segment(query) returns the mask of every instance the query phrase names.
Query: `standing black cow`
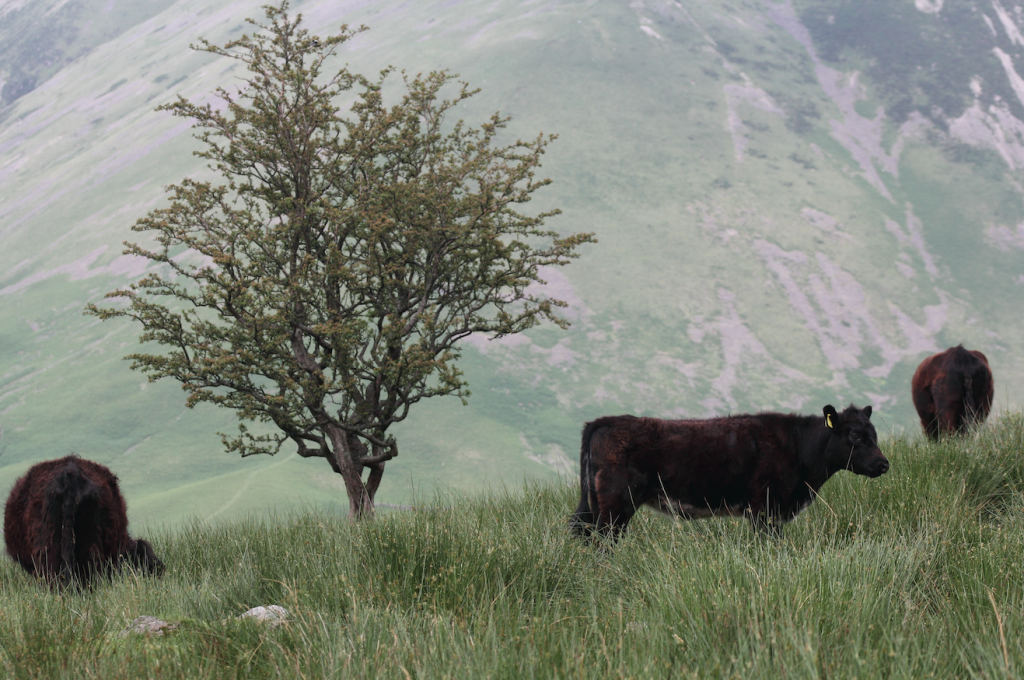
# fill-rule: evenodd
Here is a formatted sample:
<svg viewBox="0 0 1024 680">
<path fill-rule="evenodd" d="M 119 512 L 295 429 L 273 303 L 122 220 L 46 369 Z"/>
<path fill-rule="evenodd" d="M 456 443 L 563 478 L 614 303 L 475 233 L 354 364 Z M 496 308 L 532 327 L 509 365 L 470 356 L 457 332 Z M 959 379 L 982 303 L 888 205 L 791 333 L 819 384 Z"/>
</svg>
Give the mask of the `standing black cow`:
<svg viewBox="0 0 1024 680">
<path fill-rule="evenodd" d="M 990 411 L 994 393 L 993 378 L 985 355 L 979 351 L 966 349 L 959 345 L 927 358 L 919 365 L 912 379 L 912 397 L 923 428 L 929 438 L 937 440 L 940 434 L 955 434 L 970 426 L 984 422 Z"/>
<path fill-rule="evenodd" d="M 775 531 L 809 505 L 825 482 L 840 469 L 875 478 L 889 470 L 889 463 L 878 447 L 876 430 L 870 422 L 871 406 L 859 409 L 851 405 L 840 414 L 830 405 L 823 408 L 824 417 L 774 413 L 729 416 L 703 420 L 665 420 L 624 415 L 600 418 L 584 426 L 581 453 L 581 499 L 572 522 L 575 532 L 583 534 L 598 533 L 615 535 L 625 528 L 638 507 L 645 504 L 663 512 L 688 518 L 719 516 L 747 516 L 756 529 Z"/>
<path fill-rule="evenodd" d="M 95 574 L 106 572 L 126 562 L 147 573 L 161 573 L 164 567 L 148 541 L 131 539 L 127 530 L 126 504 L 119 490 L 117 477 L 103 465 L 74 456 L 39 463 L 31 467 L 25 475 L 17 480 L 6 503 L 4 519 L 5 544 L 8 554 L 31 574 L 39 574 L 52 584 L 69 585 L 72 581 L 86 586 Z"/>
</svg>

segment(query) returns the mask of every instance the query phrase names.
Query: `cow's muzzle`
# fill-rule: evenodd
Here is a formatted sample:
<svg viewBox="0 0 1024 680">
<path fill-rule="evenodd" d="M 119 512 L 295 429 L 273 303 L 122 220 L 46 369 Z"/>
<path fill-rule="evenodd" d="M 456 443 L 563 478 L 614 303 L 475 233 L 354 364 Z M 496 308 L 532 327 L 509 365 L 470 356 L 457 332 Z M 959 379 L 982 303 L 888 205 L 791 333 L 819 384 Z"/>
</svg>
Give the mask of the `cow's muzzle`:
<svg viewBox="0 0 1024 680">
<path fill-rule="evenodd" d="M 889 471 L 890 463 L 884 456 L 880 456 L 865 466 L 865 474 L 872 478 L 877 477 Z"/>
</svg>

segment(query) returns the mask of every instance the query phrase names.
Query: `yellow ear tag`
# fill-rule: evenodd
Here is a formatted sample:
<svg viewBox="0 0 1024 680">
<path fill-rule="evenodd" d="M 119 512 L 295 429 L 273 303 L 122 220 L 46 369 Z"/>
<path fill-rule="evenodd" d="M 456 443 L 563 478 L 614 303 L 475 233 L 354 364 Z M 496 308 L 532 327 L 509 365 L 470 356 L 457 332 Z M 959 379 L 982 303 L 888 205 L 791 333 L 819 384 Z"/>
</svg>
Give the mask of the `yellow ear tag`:
<svg viewBox="0 0 1024 680">
<path fill-rule="evenodd" d="M 826 424 L 828 428 L 833 428 L 833 426 L 831 422 L 830 414 L 826 414 Z"/>
</svg>

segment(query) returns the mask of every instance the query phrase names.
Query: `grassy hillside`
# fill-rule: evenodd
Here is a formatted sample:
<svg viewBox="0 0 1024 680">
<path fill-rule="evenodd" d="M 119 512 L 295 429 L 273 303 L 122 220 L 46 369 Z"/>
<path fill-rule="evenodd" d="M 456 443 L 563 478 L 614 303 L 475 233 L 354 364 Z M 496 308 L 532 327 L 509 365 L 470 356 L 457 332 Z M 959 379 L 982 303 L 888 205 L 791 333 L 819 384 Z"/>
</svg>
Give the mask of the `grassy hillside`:
<svg viewBox="0 0 1024 680">
<path fill-rule="evenodd" d="M 475 124 L 497 109 L 514 117 L 510 137 L 558 132 L 543 169 L 554 180 L 529 209 L 563 208 L 549 226 L 562 231 L 595 231 L 600 241 L 569 268 L 547 273 L 549 291 L 570 303 L 568 333 L 547 327 L 496 343 L 473 337 L 464 347 L 464 365 L 474 393 L 467 408 L 454 400 L 425 404 L 397 432 L 402 455 L 388 466 L 379 500 L 403 503 L 419 488 L 475 489 L 485 480 L 553 479 L 572 465 L 582 422 L 610 412 L 695 417 L 760 409 L 818 412 L 824 404 L 872 403 L 880 430 L 917 431 L 908 385 L 915 366 L 929 353 L 960 342 L 988 353 L 996 377 L 997 410 L 1024 402 L 1024 317 L 1016 313 L 1024 274 L 1024 116 L 1019 5 L 1015 2 L 945 4 L 931 2 L 859 3 L 824 0 L 595 3 L 303 1 L 295 5 L 315 31 L 326 33 L 344 22 L 371 26 L 342 56 L 356 72 L 372 73 L 390 63 L 413 73 L 447 66 L 483 91 L 458 112 Z M 144 523 L 337 501 L 342 492 L 322 462 L 288 458 L 239 461 L 221 452 L 216 432 L 232 430 L 231 414 L 182 408 L 183 396 L 173 385 L 147 385 L 119 359 L 134 346 L 137 329 L 81 317 L 82 306 L 143 273 L 145 264 L 119 256 L 132 222 L 163 202 L 162 185 L 204 173 L 186 124 L 152 110 L 178 94 L 209 102 L 215 87 L 235 83 L 231 64 L 187 50 L 200 35 L 220 44 L 244 30 L 243 17 L 259 15 L 258 2 L 175 0 L 124 26 L 2 109 L 0 146 L 0 489 L 33 461 L 74 451 L 108 464 L 122 476 L 133 513 Z"/>
<path fill-rule="evenodd" d="M 744 520 L 671 521 L 642 510 L 616 546 L 583 543 L 566 532 L 577 490 L 563 484 L 538 482 L 478 496 L 446 495 L 429 499 L 434 508 L 383 514 L 373 521 L 352 523 L 331 512 L 289 512 L 210 524 L 199 520 L 147 534 L 169 568 L 162 581 L 127 576 L 89 593 L 54 594 L 7 561 L 0 564 L 0 662 L 7 677 L 395 677 L 772 677 L 893 678 L 1018 677 L 1024 664 L 1024 581 L 1020 559 L 1024 546 L 1024 419 L 1018 413 L 971 437 L 931 445 L 914 436 L 883 445 L 893 465 L 888 475 L 872 480 L 841 472 L 823 488 L 821 498 L 774 539 L 754 534 Z M 117 634 L 139 615 L 155 616 L 180 626 L 166 637 L 120 639 Z M 232 619 L 252 606 L 281 604 L 291 612 L 291 623 L 276 629 Z"/>
<path fill-rule="evenodd" d="M 0 117 L 4 116 L 4 108 L 51 78 L 66 66 L 98 46 L 115 39 L 126 31 L 166 9 L 173 0 L 149 0 L 145 2 L 119 2 L 111 0 L 1 0 L 0 5 L 0 110 Z"/>
</svg>

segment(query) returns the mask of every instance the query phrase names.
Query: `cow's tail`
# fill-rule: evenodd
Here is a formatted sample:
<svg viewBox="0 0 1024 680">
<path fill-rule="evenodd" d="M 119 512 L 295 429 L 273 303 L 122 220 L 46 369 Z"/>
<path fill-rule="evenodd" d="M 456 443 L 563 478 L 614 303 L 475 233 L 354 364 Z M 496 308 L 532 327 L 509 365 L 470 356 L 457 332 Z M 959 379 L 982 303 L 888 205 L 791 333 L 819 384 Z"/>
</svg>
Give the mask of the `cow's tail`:
<svg viewBox="0 0 1024 680">
<path fill-rule="evenodd" d="M 596 527 L 597 523 L 596 472 L 592 464 L 591 443 L 594 433 L 605 424 L 593 421 L 586 424 L 583 430 L 580 457 L 580 484 L 581 496 L 580 501 L 571 523 L 571 527 L 574 533 L 582 535 L 590 535 Z"/>
<path fill-rule="evenodd" d="M 59 531 L 60 539 L 58 564 L 50 563 L 49 576 L 57 578 L 62 585 L 67 585 L 74 577 L 78 576 L 79 566 L 76 557 L 76 526 L 82 502 L 98 495 L 98 488 L 86 477 L 75 463 L 71 462 L 58 473 L 47 487 L 46 500 L 51 536 Z M 50 560 L 54 559 L 57 555 L 51 555 Z"/>
<path fill-rule="evenodd" d="M 963 426 L 969 426 L 975 423 L 978 419 L 978 411 L 976 401 L 974 395 L 973 376 L 969 373 L 965 373 L 963 386 L 964 394 L 964 403 Z"/>
<path fill-rule="evenodd" d="M 65 493 L 62 511 L 61 544 L 61 580 L 66 583 L 70 579 L 72 570 L 76 562 L 75 555 L 75 535 L 76 513 L 78 504 L 76 495 L 72 493 Z"/>
</svg>

